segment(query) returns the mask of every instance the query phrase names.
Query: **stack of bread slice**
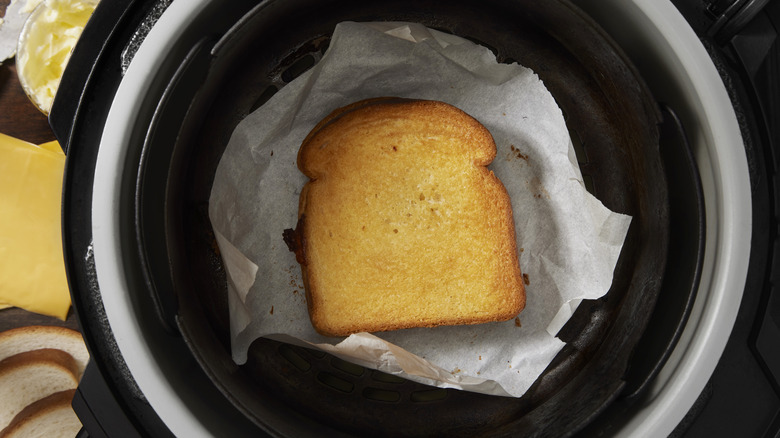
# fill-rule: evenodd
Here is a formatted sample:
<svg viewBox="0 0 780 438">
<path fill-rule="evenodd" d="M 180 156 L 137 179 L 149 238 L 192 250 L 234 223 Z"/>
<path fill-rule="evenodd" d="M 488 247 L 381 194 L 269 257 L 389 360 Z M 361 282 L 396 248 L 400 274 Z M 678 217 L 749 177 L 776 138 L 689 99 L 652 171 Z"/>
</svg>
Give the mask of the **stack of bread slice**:
<svg viewBox="0 0 780 438">
<path fill-rule="evenodd" d="M 0 438 L 13 437 L 75 437 L 82 426 L 71 406 L 76 388 L 88 361 L 89 355 L 80 332 L 66 328 L 53 326 L 28 326 L 0 332 L 0 395 Z"/>
</svg>

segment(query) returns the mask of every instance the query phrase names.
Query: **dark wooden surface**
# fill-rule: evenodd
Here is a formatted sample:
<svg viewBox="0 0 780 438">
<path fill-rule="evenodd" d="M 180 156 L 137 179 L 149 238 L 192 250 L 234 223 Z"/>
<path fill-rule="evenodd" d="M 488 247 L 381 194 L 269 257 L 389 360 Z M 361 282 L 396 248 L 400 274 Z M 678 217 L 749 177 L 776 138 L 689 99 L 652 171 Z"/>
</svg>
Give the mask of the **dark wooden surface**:
<svg viewBox="0 0 780 438">
<path fill-rule="evenodd" d="M 0 132 L 29 142 L 38 144 L 53 140 L 55 137 L 49 126 L 47 118 L 30 102 L 19 84 L 13 59 L 3 62 L 0 66 Z M 15 327 L 38 324 L 66 326 L 71 328 L 79 329 L 72 309 L 66 321 L 25 311 L 17 308 L 0 309 L 0 331 Z M 3 16 L 10 0 L 0 0 L 0 16 Z"/>
</svg>

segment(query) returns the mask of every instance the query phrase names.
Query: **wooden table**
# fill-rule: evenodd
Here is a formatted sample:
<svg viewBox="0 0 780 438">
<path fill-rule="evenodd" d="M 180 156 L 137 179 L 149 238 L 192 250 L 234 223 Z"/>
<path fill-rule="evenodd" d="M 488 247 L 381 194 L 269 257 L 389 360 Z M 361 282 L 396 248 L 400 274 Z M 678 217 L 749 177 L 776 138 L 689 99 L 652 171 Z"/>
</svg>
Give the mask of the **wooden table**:
<svg viewBox="0 0 780 438">
<path fill-rule="evenodd" d="M 0 132 L 32 143 L 39 144 L 56 139 L 49 126 L 47 118 L 28 99 L 18 81 L 15 64 L 12 59 L 0 64 Z M 0 331 L 21 326 L 39 324 L 64 326 L 79 329 L 72 309 L 66 321 L 25 311 L 17 308 L 0 309 Z M 5 15 L 5 9 L 11 0 L 0 0 L 0 16 Z"/>
</svg>

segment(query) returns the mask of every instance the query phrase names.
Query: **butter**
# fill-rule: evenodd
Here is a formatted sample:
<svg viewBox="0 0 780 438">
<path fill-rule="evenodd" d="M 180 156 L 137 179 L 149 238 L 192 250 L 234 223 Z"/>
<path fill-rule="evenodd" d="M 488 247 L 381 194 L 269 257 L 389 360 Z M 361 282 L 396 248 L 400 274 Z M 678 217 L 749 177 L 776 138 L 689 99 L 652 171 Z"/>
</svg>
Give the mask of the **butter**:
<svg viewBox="0 0 780 438">
<path fill-rule="evenodd" d="M 65 319 L 71 303 L 65 270 L 62 246 L 61 221 L 61 195 L 65 156 L 52 142 L 41 147 L 4 135 L 0 133 L 0 303 L 25 309 L 33 312 Z"/>
<path fill-rule="evenodd" d="M 97 4 L 97 0 L 43 0 L 30 15 L 26 22 L 19 38 L 16 63 L 18 75 L 23 88 L 35 105 L 43 112 L 48 114 L 65 68 L 75 45 Z"/>
</svg>

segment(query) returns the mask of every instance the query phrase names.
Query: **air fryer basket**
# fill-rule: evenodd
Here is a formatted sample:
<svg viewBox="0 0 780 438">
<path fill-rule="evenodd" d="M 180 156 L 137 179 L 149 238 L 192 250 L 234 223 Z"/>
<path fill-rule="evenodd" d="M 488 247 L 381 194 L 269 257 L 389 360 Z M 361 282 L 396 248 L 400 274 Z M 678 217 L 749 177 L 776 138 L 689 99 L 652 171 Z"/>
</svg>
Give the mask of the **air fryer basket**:
<svg viewBox="0 0 780 438">
<path fill-rule="evenodd" d="M 253 7 L 225 35 L 205 35 L 182 62 L 157 105 L 140 157 L 135 199 L 137 236 L 145 272 L 163 320 L 182 335 L 205 372 L 239 410 L 261 427 L 274 433 L 394 436 L 569 435 L 585 427 L 627 389 L 636 394 L 673 343 L 674 333 L 664 335 L 659 345 L 641 340 L 644 353 L 638 377 L 627 379 L 630 362 L 661 292 L 679 298 L 670 313 L 674 327 L 684 320 L 685 306 L 696 284 L 696 265 L 671 279 L 664 276 L 669 261 L 670 207 L 664 160 L 673 160 L 688 173 L 690 162 L 674 135 L 660 136 L 658 127 L 664 116 L 635 70 L 610 39 L 592 20 L 566 0 L 469 1 L 391 0 L 386 2 L 285 0 L 263 2 Z M 336 23 L 344 21 L 411 21 L 467 38 L 492 49 L 500 62 L 517 62 L 537 72 L 564 112 L 588 189 L 612 210 L 634 216 L 610 289 L 605 298 L 584 302 L 558 336 L 568 343 L 524 397 L 515 399 L 433 388 L 346 363 L 329 355 L 265 339 L 253 343 L 247 364 L 239 367 L 231 361 L 225 274 L 208 218 L 207 206 L 215 169 L 234 127 L 243 117 L 267 101 L 280 88 L 320 60 Z M 697 219 L 699 206 L 694 189 L 692 202 L 672 202 L 686 211 L 672 213 Z M 694 230 L 692 259 L 696 260 L 699 224 L 695 221 L 688 227 Z M 695 178 L 681 181 L 684 187 L 695 186 Z"/>
</svg>

